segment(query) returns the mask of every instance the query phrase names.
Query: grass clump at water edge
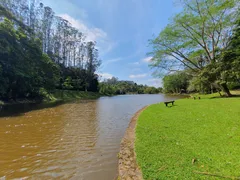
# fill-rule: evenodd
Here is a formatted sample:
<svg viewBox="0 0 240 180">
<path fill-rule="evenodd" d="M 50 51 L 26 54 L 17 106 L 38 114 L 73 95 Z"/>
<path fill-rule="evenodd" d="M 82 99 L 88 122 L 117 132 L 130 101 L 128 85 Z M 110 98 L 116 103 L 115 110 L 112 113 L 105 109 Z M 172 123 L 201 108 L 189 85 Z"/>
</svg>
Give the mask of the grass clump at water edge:
<svg viewBox="0 0 240 180">
<path fill-rule="evenodd" d="M 152 105 L 145 110 L 140 116 L 138 122 L 136 130 L 136 142 L 135 146 L 137 157 L 137 161 L 143 172 L 144 179 L 198 179 L 235 178 L 239 178 L 240 160 L 240 98 L 221 98 L 209 99 L 204 97 L 200 100 L 184 99 L 175 101 L 176 106 L 167 108 L 163 103 Z"/>
</svg>

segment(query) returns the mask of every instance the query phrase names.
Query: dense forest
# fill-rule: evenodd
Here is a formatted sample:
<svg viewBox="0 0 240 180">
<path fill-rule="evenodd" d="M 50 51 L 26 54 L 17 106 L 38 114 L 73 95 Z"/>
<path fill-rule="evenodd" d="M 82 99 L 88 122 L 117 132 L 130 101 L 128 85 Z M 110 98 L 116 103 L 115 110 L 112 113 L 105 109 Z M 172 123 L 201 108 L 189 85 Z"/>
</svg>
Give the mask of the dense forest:
<svg viewBox="0 0 240 180">
<path fill-rule="evenodd" d="M 158 91 L 150 89 L 148 91 L 144 90 L 143 86 L 139 86 L 140 90 L 137 90 L 138 86 L 134 83 L 134 88 L 128 83 L 123 83 L 124 85 L 118 83 L 119 89 L 105 81 L 99 85 L 97 70 L 101 64 L 96 47 L 96 42 L 86 42 L 86 36 L 81 32 L 70 24 L 67 20 L 55 15 L 54 11 L 49 7 L 37 0 L 1 0 L 0 5 L 0 95 L 0 99 L 5 101 L 14 100 L 21 98 L 33 98 L 40 97 L 44 98 L 47 94 L 55 91 L 55 89 L 100 92 L 104 94 L 119 94 L 145 92 L 153 93 Z"/>
<path fill-rule="evenodd" d="M 69 22 L 60 17 L 54 15 L 54 11 L 49 7 L 47 7 L 35 0 L 3 0 L 0 4 L 0 58 L 0 98 L 5 100 L 26 97 L 33 97 L 40 96 L 56 88 L 60 89 L 90 91 L 98 91 L 98 80 L 96 71 L 100 64 L 98 56 L 98 51 L 95 46 L 96 42 L 86 42 L 84 34 L 75 29 Z"/>
<path fill-rule="evenodd" d="M 163 81 L 164 91 L 169 93 L 190 92 L 196 92 L 207 93 L 223 91 L 226 96 L 231 96 L 230 89 L 236 89 L 240 88 L 240 20 L 239 13 L 240 5 L 239 1 L 233 0 L 220 0 L 216 1 L 210 0 L 181 0 L 181 4 L 183 5 L 183 10 L 174 16 L 166 27 L 162 30 L 158 36 L 150 41 L 153 50 L 150 54 L 153 56 L 152 61 L 150 66 L 156 69 L 155 75 L 160 76 L 164 76 Z"/>
</svg>

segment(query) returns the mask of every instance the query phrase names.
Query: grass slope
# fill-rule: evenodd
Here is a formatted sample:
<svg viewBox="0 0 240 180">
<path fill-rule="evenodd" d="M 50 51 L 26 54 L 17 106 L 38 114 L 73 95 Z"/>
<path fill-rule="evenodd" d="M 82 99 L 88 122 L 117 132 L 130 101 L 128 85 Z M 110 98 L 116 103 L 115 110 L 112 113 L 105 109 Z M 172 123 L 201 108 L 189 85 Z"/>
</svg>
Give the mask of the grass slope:
<svg viewBox="0 0 240 180">
<path fill-rule="evenodd" d="M 96 92 L 75 91 L 67 90 L 56 90 L 52 93 L 43 92 L 45 93 L 43 94 L 42 94 L 44 98 L 43 99 L 39 97 L 28 99 L 29 98 L 20 99 L 15 100 L 17 101 L 10 100 L 12 101 L 5 101 L 5 102 L 0 100 L 0 106 L 3 105 L 19 104 L 38 103 L 42 102 L 45 103 L 53 103 L 57 101 L 70 101 L 78 99 L 82 99 L 87 100 L 92 99 L 96 99 L 102 96 L 100 93 Z"/>
<path fill-rule="evenodd" d="M 92 92 L 78 91 L 62 90 L 64 91 L 58 90 L 56 90 L 55 93 L 51 94 L 53 95 L 52 100 L 61 100 L 65 101 L 65 100 L 82 99 L 96 99 L 100 97 L 102 95 L 96 92 Z"/>
<path fill-rule="evenodd" d="M 138 122 L 136 130 L 136 141 L 135 146 L 137 157 L 137 161 L 143 172 L 144 179 L 216 179 L 220 177 L 231 178 L 240 177 L 240 98 L 219 98 L 211 99 L 202 97 L 202 100 L 184 99 L 176 101 L 176 105 L 168 109 L 163 103 L 152 105 L 145 110 L 140 116 Z"/>
</svg>

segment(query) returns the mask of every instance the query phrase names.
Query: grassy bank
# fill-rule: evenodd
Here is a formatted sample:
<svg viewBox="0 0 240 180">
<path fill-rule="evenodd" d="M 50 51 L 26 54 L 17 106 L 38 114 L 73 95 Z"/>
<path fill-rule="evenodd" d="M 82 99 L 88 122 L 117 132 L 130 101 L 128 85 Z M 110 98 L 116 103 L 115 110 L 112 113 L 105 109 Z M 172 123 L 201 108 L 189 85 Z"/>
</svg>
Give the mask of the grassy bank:
<svg viewBox="0 0 240 180">
<path fill-rule="evenodd" d="M 96 92 L 92 92 L 78 91 L 60 90 L 56 90 L 55 92 L 51 94 L 51 101 L 62 100 L 64 101 L 78 99 L 96 99 L 100 97 L 102 95 Z"/>
<path fill-rule="evenodd" d="M 42 103 L 40 102 L 49 103 L 59 101 L 69 101 L 77 99 L 96 99 L 102 96 L 102 95 L 96 92 L 75 91 L 66 90 L 56 90 L 55 92 L 48 94 L 50 93 L 47 93 L 43 94 L 44 98 L 26 99 L 28 98 L 22 99 L 18 99 L 15 101 L 5 101 L 5 102 L 0 100 L 0 105 L 8 105 L 15 104 L 34 103 Z"/>
<path fill-rule="evenodd" d="M 240 98 L 211 98 L 216 95 L 201 96 L 201 100 L 185 99 L 177 100 L 175 106 L 167 108 L 163 103 L 153 105 L 149 107 L 143 112 L 139 118 L 136 130 L 136 142 L 135 146 L 137 155 L 137 160 L 143 172 L 144 179 L 205 179 L 228 178 L 233 178 L 240 177 L 239 169 L 240 169 L 240 107 Z"/>
</svg>

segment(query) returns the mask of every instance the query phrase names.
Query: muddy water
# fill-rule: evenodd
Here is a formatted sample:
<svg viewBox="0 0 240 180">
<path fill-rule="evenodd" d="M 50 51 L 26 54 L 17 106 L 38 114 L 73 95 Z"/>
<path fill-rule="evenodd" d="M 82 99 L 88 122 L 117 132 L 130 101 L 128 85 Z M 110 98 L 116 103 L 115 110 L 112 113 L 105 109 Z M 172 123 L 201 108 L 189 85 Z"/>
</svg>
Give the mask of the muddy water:
<svg viewBox="0 0 240 180">
<path fill-rule="evenodd" d="M 45 108 L 34 106 L 12 106 L 0 112 L 0 142 L 0 179 L 5 176 L 5 179 L 62 179 L 111 180 L 115 178 L 117 174 L 117 156 L 121 140 L 132 116 L 135 112 L 146 105 L 178 98 L 161 95 L 124 95 L 126 96 L 104 97 L 97 100 L 85 101 L 78 101 Z"/>
</svg>

